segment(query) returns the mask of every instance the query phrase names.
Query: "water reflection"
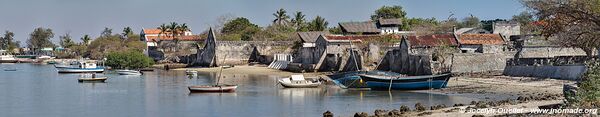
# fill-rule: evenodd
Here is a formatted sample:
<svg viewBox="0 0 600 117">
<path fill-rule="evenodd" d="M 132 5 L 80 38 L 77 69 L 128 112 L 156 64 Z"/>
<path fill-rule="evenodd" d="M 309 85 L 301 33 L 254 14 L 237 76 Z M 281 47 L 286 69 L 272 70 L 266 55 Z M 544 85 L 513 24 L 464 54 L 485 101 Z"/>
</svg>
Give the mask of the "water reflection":
<svg viewBox="0 0 600 117">
<path fill-rule="evenodd" d="M 104 83 L 77 83 L 78 74 L 58 74 L 52 65 L 18 64 L 14 64 L 18 71 L 8 72 L 0 71 L 0 112 L 0 116 L 151 116 L 283 116 L 320 116 L 324 111 L 329 110 L 340 116 L 350 116 L 342 113 L 365 112 L 370 112 L 377 108 L 390 109 L 398 109 L 402 104 L 411 107 L 418 101 L 425 105 L 434 104 L 442 104 L 451 105 L 455 103 L 468 103 L 475 98 L 452 96 L 422 92 L 382 91 L 364 91 L 339 89 L 332 86 L 323 86 L 319 88 L 286 88 L 276 85 L 276 79 L 285 76 L 265 75 L 230 74 L 224 74 L 220 82 L 228 84 L 235 84 L 239 86 L 235 93 L 190 93 L 186 86 L 195 85 L 207 85 L 214 84 L 218 74 L 199 72 L 197 78 L 188 78 L 184 71 L 167 71 L 157 70 L 153 72 L 146 72 L 141 76 L 123 76 L 112 73 L 104 74 L 110 78 Z M 5 68 L 4 64 L 0 64 L 0 68 Z"/>
</svg>

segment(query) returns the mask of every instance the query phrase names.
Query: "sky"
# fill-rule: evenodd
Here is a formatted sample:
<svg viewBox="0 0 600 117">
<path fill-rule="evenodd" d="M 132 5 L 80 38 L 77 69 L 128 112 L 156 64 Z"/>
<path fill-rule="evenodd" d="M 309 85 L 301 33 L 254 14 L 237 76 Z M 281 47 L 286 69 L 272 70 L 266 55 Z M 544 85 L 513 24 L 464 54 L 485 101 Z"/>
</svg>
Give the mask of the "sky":
<svg viewBox="0 0 600 117">
<path fill-rule="evenodd" d="M 75 41 L 80 42 L 79 38 L 86 34 L 96 38 L 105 27 L 113 29 L 113 33 L 121 33 L 124 27 L 131 27 L 137 34 L 144 28 L 155 28 L 161 24 L 171 22 L 186 23 L 191 28 L 193 33 L 199 33 L 218 23 L 219 17 L 246 17 L 253 23 L 263 26 L 269 25 L 274 18 L 273 13 L 281 7 L 288 11 L 288 15 L 293 16 L 292 12 L 300 11 L 305 14 L 308 21 L 319 15 L 323 17 L 329 22 L 329 27 L 336 26 L 338 22 L 357 21 L 369 20 L 371 14 L 377 9 L 383 6 L 401 5 L 407 13 L 407 17 L 413 17 L 445 19 L 452 14 L 459 19 L 472 15 L 476 16 L 483 20 L 492 19 L 509 19 L 514 15 L 526 10 L 518 0 L 0 0 L 0 34 L 4 35 L 4 30 L 15 32 L 15 39 L 21 41 L 21 45 L 25 46 L 30 33 L 37 27 L 51 28 L 55 35 L 52 41 L 58 44 L 59 36 L 69 33 Z"/>
</svg>

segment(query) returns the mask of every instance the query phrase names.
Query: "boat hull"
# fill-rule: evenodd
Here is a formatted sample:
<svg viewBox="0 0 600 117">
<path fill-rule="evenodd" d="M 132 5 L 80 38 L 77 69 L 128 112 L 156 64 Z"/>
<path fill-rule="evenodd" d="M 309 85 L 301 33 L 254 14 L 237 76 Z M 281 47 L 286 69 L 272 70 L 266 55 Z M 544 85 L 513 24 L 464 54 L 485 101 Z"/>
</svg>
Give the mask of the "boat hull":
<svg viewBox="0 0 600 117">
<path fill-rule="evenodd" d="M 11 59 L 9 60 L 0 60 L 0 63 L 16 63 L 19 61 L 15 59 Z"/>
<path fill-rule="evenodd" d="M 56 68 L 58 69 L 58 73 L 100 73 L 104 72 L 104 69 L 102 68 Z"/>
<path fill-rule="evenodd" d="M 318 87 L 321 83 L 320 82 L 314 83 L 313 82 L 307 83 L 302 83 L 302 84 L 287 82 L 285 81 L 280 79 L 280 80 L 277 81 L 284 87 L 287 88 L 314 88 Z"/>
<path fill-rule="evenodd" d="M 132 70 L 117 70 L 117 73 L 120 75 L 142 75 L 142 73 L 138 71 Z"/>
<path fill-rule="evenodd" d="M 105 82 L 106 79 L 107 81 L 107 77 L 101 77 L 97 78 L 80 78 L 79 77 L 78 82 Z"/>
<path fill-rule="evenodd" d="M 450 74 L 444 74 L 440 75 L 436 75 L 418 76 L 402 77 L 396 78 L 390 81 L 390 79 L 385 79 L 370 77 L 367 75 L 360 75 L 362 79 L 366 81 L 366 84 L 369 88 L 377 90 L 378 89 L 384 89 L 386 90 L 390 88 L 394 90 L 411 90 L 428 89 L 432 88 L 436 89 L 445 88 L 447 85 L 448 81 L 450 77 Z"/>
<path fill-rule="evenodd" d="M 191 91 L 189 92 L 196 92 L 203 93 L 201 92 L 210 93 L 229 92 L 235 92 L 236 88 L 237 90 L 237 85 L 226 85 L 222 86 L 190 86 L 187 88 Z"/>
</svg>

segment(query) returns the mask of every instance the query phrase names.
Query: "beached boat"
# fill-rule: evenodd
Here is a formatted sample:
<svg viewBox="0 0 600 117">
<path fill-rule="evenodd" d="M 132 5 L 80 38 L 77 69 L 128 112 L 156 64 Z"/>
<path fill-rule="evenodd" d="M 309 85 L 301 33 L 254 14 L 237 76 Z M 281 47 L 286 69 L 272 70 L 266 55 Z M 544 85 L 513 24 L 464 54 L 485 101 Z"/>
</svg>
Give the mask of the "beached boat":
<svg viewBox="0 0 600 117">
<path fill-rule="evenodd" d="M 5 50 L 0 50 L 0 63 L 16 63 L 18 60 L 12 55 Z"/>
<path fill-rule="evenodd" d="M 187 88 L 191 91 L 189 92 L 235 92 L 236 88 L 237 90 L 237 85 L 204 85 L 206 86 L 201 85 L 198 85 L 194 86 L 190 86 Z"/>
<path fill-rule="evenodd" d="M 79 62 L 79 65 L 70 67 L 57 68 L 58 72 L 61 73 L 85 73 L 94 72 L 99 73 L 104 72 L 104 68 L 102 67 L 97 66 L 95 63 L 91 62 Z"/>
<path fill-rule="evenodd" d="M 279 83 L 283 86 L 287 88 L 311 88 L 318 87 L 321 83 L 320 81 L 316 80 L 309 80 L 305 79 L 303 75 L 291 75 L 291 77 L 287 78 L 283 78 L 278 80 Z"/>
<path fill-rule="evenodd" d="M 436 89 L 445 88 L 451 75 L 451 74 L 447 73 L 447 74 L 432 75 L 412 76 L 397 75 L 383 74 L 359 74 L 362 80 L 364 80 L 369 88 L 374 89 L 384 89 L 389 90 L 387 89 L 398 90 L 409 90 L 428 89 L 432 88 Z"/>
<path fill-rule="evenodd" d="M 116 70 L 119 75 L 142 75 L 143 73 L 139 71 L 133 70 Z"/>
</svg>

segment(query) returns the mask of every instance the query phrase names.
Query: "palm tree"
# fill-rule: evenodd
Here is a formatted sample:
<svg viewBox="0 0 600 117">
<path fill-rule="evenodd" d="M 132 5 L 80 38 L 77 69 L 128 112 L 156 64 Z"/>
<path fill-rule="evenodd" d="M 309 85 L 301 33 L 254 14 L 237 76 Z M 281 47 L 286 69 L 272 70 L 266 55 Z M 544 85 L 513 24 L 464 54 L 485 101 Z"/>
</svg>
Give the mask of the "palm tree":
<svg viewBox="0 0 600 117">
<path fill-rule="evenodd" d="M 317 16 L 314 20 L 313 19 L 309 25 L 309 30 L 312 31 L 324 31 L 327 27 L 328 23 L 325 19 L 320 16 Z"/>
<path fill-rule="evenodd" d="M 292 22 L 295 27 L 296 25 L 296 30 L 299 31 L 304 27 L 305 19 L 305 15 L 301 12 L 297 11 L 294 15 L 294 19 L 291 20 L 291 22 Z"/>
<path fill-rule="evenodd" d="M 132 29 L 129 27 L 125 27 L 123 30 L 123 36 L 127 38 L 129 35 L 133 33 Z"/>
<path fill-rule="evenodd" d="M 156 42 L 160 41 L 161 34 L 165 34 L 169 31 L 169 27 L 167 25 L 163 24 L 158 27 L 156 28 L 160 30 L 160 34 L 159 32 L 158 37 L 156 41 L 158 41 Z"/>
<path fill-rule="evenodd" d="M 274 16 L 277 18 L 273 20 L 273 23 L 279 25 L 283 25 L 287 24 L 288 21 L 287 21 L 290 17 L 286 14 L 287 12 L 282 8 L 280 9 L 275 13 L 273 13 L 273 17 Z"/>
<path fill-rule="evenodd" d="M 86 47 L 89 43 L 91 39 L 89 35 L 85 35 L 80 39 L 83 41 L 83 45 L 86 45 Z"/>
</svg>

